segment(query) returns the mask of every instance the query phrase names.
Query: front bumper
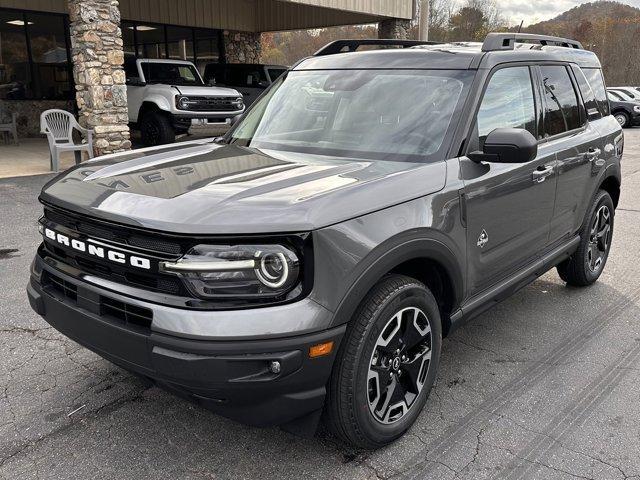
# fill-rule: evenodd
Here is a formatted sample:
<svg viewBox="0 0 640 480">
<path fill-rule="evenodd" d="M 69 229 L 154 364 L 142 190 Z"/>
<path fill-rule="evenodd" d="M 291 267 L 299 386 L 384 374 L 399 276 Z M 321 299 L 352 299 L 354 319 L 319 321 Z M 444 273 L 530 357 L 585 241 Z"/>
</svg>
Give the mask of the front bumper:
<svg viewBox="0 0 640 480">
<path fill-rule="evenodd" d="M 218 341 L 179 337 L 154 330 L 153 322 L 148 326 L 114 317 L 101 307 L 105 299 L 117 298 L 110 291 L 101 291 L 49 266 L 38 255 L 34 261 L 27 292 L 31 307 L 51 325 L 65 335 L 117 365 L 150 379 L 159 386 L 192 400 L 226 417 L 254 426 L 269 426 L 286 424 L 322 408 L 324 403 L 325 389 L 345 326 L 291 337 L 254 340 L 232 340 Z M 335 341 L 331 355 L 312 359 L 308 355 L 309 347 L 328 341 Z M 281 371 L 277 374 L 271 373 L 268 367 L 273 360 L 281 363 Z M 47 280 L 54 277 L 65 286 Z M 175 308 L 175 314 L 181 315 L 183 310 Z M 233 316 L 234 312 L 215 312 Z"/>
<path fill-rule="evenodd" d="M 245 109 L 241 110 L 224 112 L 206 112 L 182 110 L 177 110 L 172 112 L 173 122 L 175 128 L 187 129 L 193 126 L 204 126 L 211 125 L 215 126 L 230 125 L 233 118 L 243 113 Z"/>
</svg>

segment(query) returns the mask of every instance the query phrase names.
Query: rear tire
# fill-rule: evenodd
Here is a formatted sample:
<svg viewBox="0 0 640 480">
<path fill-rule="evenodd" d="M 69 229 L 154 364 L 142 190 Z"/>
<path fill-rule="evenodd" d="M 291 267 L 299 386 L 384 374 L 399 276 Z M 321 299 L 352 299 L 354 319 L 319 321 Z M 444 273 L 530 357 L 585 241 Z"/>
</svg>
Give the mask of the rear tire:
<svg viewBox="0 0 640 480">
<path fill-rule="evenodd" d="M 392 275 L 382 279 L 367 295 L 352 318 L 338 353 L 328 388 L 325 410 L 325 420 L 331 430 L 343 441 L 357 448 L 374 449 L 386 445 L 404 434 L 416 420 L 425 404 L 437 374 L 442 340 L 442 330 L 438 304 L 428 288 L 416 280 L 402 275 Z"/>
<path fill-rule="evenodd" d="M 175 142 L 175 138 L 176 134 L 169 117 L 167 115 L 160 112 L 155 111 L 153 112 L 149 112 L 144 115 L 140 124 L 141 139 L 145 146 L 153 146 L 167 144 Z"/>
<path fill-rule="evenodd" d="M 614 206 L 610 194 L 603 190 L 599 190 L 592 203 L 585 221 L 580 231 L 580 244 L 572 256 L 557 266 L 559 277 L 568 284 L 574 286 L 587 286 L 593 284 L 600 276 L 605 266 L 609 253 L 613 234 L 614 220 Z"/>
</svg>

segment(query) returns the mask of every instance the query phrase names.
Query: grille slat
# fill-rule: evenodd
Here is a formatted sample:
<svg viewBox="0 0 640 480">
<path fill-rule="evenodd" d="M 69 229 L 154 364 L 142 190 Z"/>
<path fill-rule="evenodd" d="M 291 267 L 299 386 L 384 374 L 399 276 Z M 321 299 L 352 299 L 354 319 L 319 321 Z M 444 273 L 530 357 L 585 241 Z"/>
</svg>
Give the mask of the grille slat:
<svg viewBox="0 0 640 480">
<path fill-rule="evenodd" d="M 153 317 L 152 310 L 142 307 L 140 307 L 105 296 L 99 296 L 99 308 L 100 316 L 118 320 L 129 325 L 135 325 L 139 327 L 150 328 Z M 78 293 L 77 286 L 59 277 L 48 272 L 44 272 L 42 279 L 43 287 L 50 289 L 56 292 L 61 296 L 77 304 L 78 300 Z"/>
</svg>

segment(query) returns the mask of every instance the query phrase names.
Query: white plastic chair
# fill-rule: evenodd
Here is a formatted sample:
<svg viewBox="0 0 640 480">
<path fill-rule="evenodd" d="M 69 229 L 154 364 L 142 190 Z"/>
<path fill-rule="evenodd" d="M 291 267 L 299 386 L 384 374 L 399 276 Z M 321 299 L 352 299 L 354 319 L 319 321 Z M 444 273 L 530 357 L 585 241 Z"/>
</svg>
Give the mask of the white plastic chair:
<svg viewBox="0 0 640 480">
<path fill-rule="evenodd" d="M 82 160 L 82 151 L 86 151 L 89 158 L 93 158 L 93 130 L 87 129 L 79 125 L 72 113 L 62 110 L 54 109 L 43 111 L 40 118 L 40 125 L 41 133 L 46 134 L 48 139 L 50 152 L 51 166 L 51 171 L 58 172 L 59 160 L 60 153 L 66 151 L 73 151 L 75 156 L 75 161 L 78 165 Z M 86 140 L 85 143 L 76 144 L 73 139 L 73 133 L 74 129 L 82 133 Z"/>
<path fill-rule="evenodd" d="M 11 113 L 11 122 L 5 123 L 1 122 L 7 122 L 9 115 L 5 114 L 4 110 L 0 108 L 0 133 L 10 133 L 13 137 L 14 144 L 18 145 L 17 124 L 17 113 Z"/>
</svg>

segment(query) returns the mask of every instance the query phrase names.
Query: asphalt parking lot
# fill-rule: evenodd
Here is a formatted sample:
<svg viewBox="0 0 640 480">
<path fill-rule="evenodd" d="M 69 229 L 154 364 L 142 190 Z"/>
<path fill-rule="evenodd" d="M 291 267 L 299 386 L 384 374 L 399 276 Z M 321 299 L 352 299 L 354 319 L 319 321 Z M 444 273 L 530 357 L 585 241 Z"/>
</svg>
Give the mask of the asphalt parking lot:
<svg viewBox="0 0 640 480">
<path fill-rule="evenodd" d="M 0 479 L 55 478 L 154 478 L 232 479 L 243 478 L 324 479 L 450 478 L 475 479 L 640 479 L 640 197 L 640 128 L 626 131 L 622 197 L 615 219 L 615 232 L 610 260 L 598 284 L 585 289 L 566 288 L 553 270 L 445 340 L 439 378 L 427 406 L 408 435 L 391 446 L 375 452 L 350 451 L 323 432 L 315 439 L 301 439 L 276 429 L 254 429 L 226 420 L 145 383 L 58 334 L 29 308 L 25 293 L 29 264 L 39 241 L 35 221 L 41 211 L 35 197 L 48 176 L 0 180 L 0 276 L 3 282 L 0 298 Z"/>
</svg>

